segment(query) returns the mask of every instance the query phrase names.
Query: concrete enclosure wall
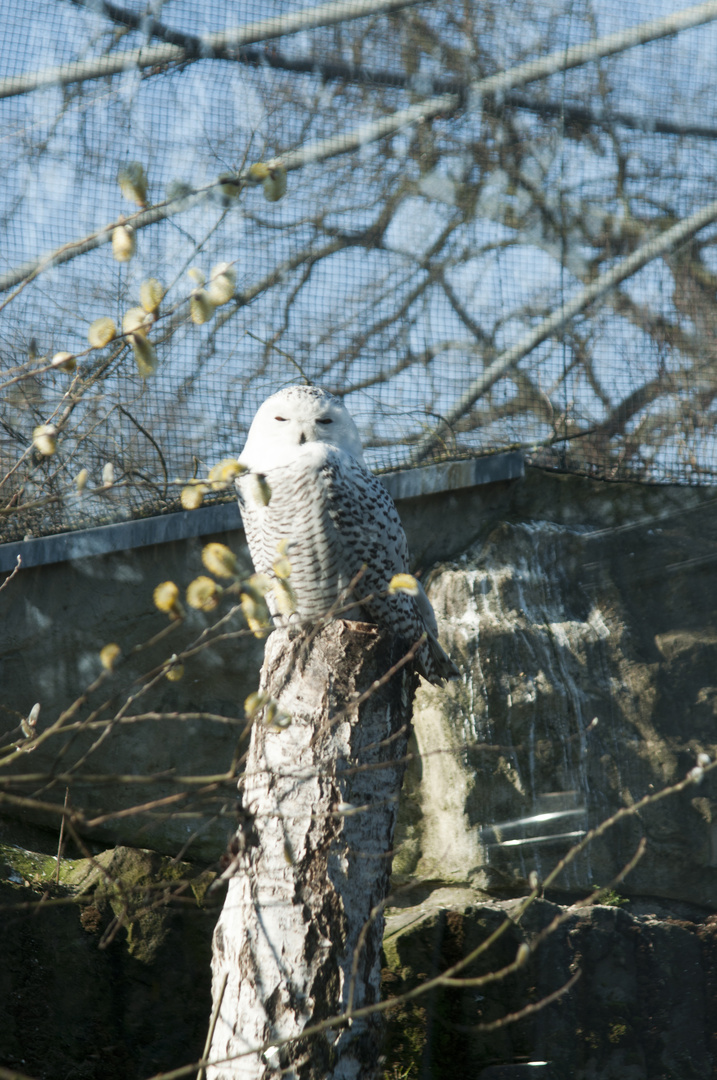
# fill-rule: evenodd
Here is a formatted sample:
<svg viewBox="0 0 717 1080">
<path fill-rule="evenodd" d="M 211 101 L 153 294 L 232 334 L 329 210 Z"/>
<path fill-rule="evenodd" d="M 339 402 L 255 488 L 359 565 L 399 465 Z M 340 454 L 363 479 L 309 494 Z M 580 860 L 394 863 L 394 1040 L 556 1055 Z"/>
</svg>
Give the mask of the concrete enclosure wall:
<svg viewBox="0 0 717 1080">
<path fill-rule="evenodd" d="M 717 522 L 713 491 L 604 483 L 530 469 L 522 479 L 398 500 L 417 570 L 426 574 L 444 641 L 464 670 L 463 680 L 444 690 L 422 688 L 414 719 L 420 762 L 413 762 L 404 795 L 397 875 L 519 890 L 533 868 L 543 874 L 585 830 L 619 807 L 686 774 L 699 751 L 716 754 L 717 569 L 712 540 Z M 243 534 L 234 531 L 21 570 L 0 596 L 0 730 L 11 733 L 39 700 L 41 732 L 83 693 L 101 671 L 99 649 L 117 641 L 126 659 L 77 712 L 79 721 L 107 700 L 109 717 L 126 703 L 127 717 L 154 714 L 156 718 L 75 729 L 47 741 L 32 753 L 17 754 L 10 771 L 27 778 L 21 789 L 38 803 L 62 803 L 71 773 L 70 799 L 96 821 L 88 835 L 100 843 L 139 846 L 213 861 L 223 851 L 234 824 L 234 784 L 209 783 L 228 770 L 243 728 L 243 700 L 257 685 L 264 643 L 247 634 L 228 638 L 188 659 L 183 679 L 142 690 L 145 673 L 198 637 L 213 617 L 193 611 L 158 644 L 133 654 L 132 649 L 167 628 L 167 619 L 151 603 L 154 585 L 171 578 L 182 588 L 201 572 L 201 546 L 212 538 L 227 544 L 249 564 Z M 604 884 L 632 854 L 643 830 L 649 836 L 648 853 L 629 880 L 638 891 L 713 905 L 717 890 L 717 798 L 711 778 L 614 831 L 569 870 L 561 883 L 568 892 Z M 57 818 L 39 809 L 20 813 L 22 820 L 57 829 Z M 109 816 L 142 804 L 142 813 Z M 238 618 L 226 630 L 242 629 Z"/>
</svg>

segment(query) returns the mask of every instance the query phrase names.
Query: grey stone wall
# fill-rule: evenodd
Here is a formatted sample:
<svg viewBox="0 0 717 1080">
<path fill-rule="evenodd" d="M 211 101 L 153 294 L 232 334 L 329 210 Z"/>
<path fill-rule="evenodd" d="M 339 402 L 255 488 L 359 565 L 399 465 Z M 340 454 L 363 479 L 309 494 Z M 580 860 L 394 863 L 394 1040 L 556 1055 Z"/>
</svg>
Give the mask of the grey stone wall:
<svg viewBox="0 0 717 1080">
<path fill-rule="evenodd" d="M 220 540 L 240 552 L 246 547 L 240 532 L 158 545 L 22 570 L 0 595 L 0 703 L 0 724 L 8 732 L 37 700 L 41 703 L 39 730 L 44 730 L 81 695 L 102 670 L 98 652 L 108 642 L 117 642 L 128 658 L 79 711 L 78 718 L 87 718 L 90 708 L 112 700 L 112 708 L 99 716 L 113 715 L 128 697 L 141 689 L 143 675 L 197 637 L 212 618 L 191 610 L 158 645 L 130 656 L 131 650 L 168 627 L 168 619 L 152 604 L 154 586 L 171 578 L 182 588 L 202 572 L 201 546 L 210 540 Z M 25 775 L 58 772 L 125 777 L 120 781 L 84 783 L 80 778 L 71 785 L 72 804 L 94 817 L 175 795 L 184 788 L 173 777 L 214 776 L 228 770 L 244 723 L 243 699 L 257 687 L 264 643 L 249 635 L 205 649 L 185 665 L 184 677 L 178 683 L 163 679 L 129 708 L 129 714 L 153 712 L 166 714 L 160 719 L 57 735 L 29 754 L 18 754 L 9 772 Z M 90 836 L 109 845 L 120 843 L 175 854 L 198 831 L 189 851 L 194 858 L 217 859 L 233 826 L 234 783 L 199 803 L 195 795 L 178 806 L 158 807 L 151 812 L 112 820 L 90 829 Z M 23 789 L 39 801 L 63 802 L 66 782 L 29 782 Z M 175 713 L 205 713 L 236 720 L 234 724 L 208 719 L 177 719 Z M 58 821 L 52 814 L 30 813 L 32 819 L 57 829 Z M 160 774 L 174 774 L 150 783 L 132 783 Z"/>
<path fill-rule="evenodd" d="M 463 681 L 444 690 L 422 688 L 413 722 L 422 760 L 412 762 L 402 810 L 402 846 L 394 865 L 400 877 L 468 883 L 481 888 L 521 890 L 531 869 L 544 874 L 582 832 L 619 807 L 686 774 L 700 750 L 715 756 L 717 623 L 714 617 L 717 582 L 713 540 L 717 518 L 712 491 L 603 483 L 530 469 L 523 479 L 399 501 L 417 569 L 430 574 L 429 587 L 445 641 L 466 671 Z M 201 544 L 217 538 L 246 558 L 243 536 L 237 531 L 22 570 L 0 596 L 0 725 L 10 732 L 36 701 L 41 701 L 41 731 L 80 695 L 100 670 L 99 649 L 112 640 L 126 653 L 168 625 L 152 603 L 153 587 L 169 577 L 183 587 L 201 571 Z M 18 754 L 11 769 L 30 778 L 22 789 L 38 801 L 63 802 L 67 773 L 124 779 L 71 783 L 71 802 L 94 818 L 177 795 L 182 777 L 216 777 L 229 767 L 241 729 L 244 697 L 256 687 L 264 644 L 250 636 L 223 642 L 188 661 L 182 681 L 161 683 L 129 709 L 163 713 L 163 718 L 54 737 L 31 754 Z M 617 829 L 573 865 L 560 882 L 568 892 L 605 884 L 631 855 L 643 830 L 650 840 L 647 854 L 624 888 L 715 906 L 717 871 L 714 781 L 710 778 Z M 141 814 L 105 820 L 88 831 L 100 843 L 138 846 L 212 860 L 220 856 L 233 825 L 234 785 L 228 782 Z M 200 633 L 210 618 L 194 612 L 156 647 L 130 657 L 88 702 L 93 707 L 113 697 L 114 710 L 143 685 L 135 680 Z M 39 810 L 23 816 L 57 830 L 57 819 Z M 179 719 L 172 714 L 200 712 L 229 719 Z M 54 769 L 59 777 L 49 782 L 33 779 Z"/>
<path fill-rule="evenodd" d="M 495 513 L 485 513 L 479 538 L 433 576 L 430 592 L 448 649 L 463 668 L 464 680 L 442 692 L 423 685 L 416 705 L 415 727 L 421 772 L 404 794 L 403 875 L 465 883 L 492 891 L 525 889 L 531 870 L 543 878 L 578 839 L 617 810 L 684 778 L 701 753 L 717 756 L 717 617 L 716 509 L 713 494 L 593 483 L 577 478 L 532 473 L 512 491 Z M 635 853 L 641 836 L 648 838 L 646 853 L 622 887 L 629 893 L 678 899 L 714 908 L 717 903 L 717 787 L 712 773 L 702 781 L 622 822 L 596 841 L 562 873 L 555 886 L 571 894 L 608 884 Z"/>
<path fill-rule="evenodd" d="M 578 838 L 607 815 L 684 776 L 700 751 L 717 758 L 716 500 L 712 491 L 610 484 L 530 470 L 523 480 L 401 500 L 400 508 L 418 568 L 427 574 L 444 641 L 463 668 L 462 681 L 442 690 L 422 686 L 414 714 L 413 754 L 403 789 L 394 879 L 398 889 L 386 916 L 384 990 L 390 996 L 415 987 L 463 957 L 514 912 L 532 870 L 544 876 Z M 0 898 L 4 964 L 0 964 L 0 1060 L 35 1077 L 138 1077 L 184 1064 L 202 1052 L 209 1013 L 210 934 L 222 893 L 206 891 L 234 823 L 234 780 L 188 789 L 185 777 L 216 777 L 229 767 L 243 725 L 243 699 L 257 684 L 264 643 L 245 636 L 224 641 L 189 661 L 181 682 L 162 681 L 128 710 L 155 710 L 161 719 L 65 733 L 11 762 L 35 810 L 0 806 Z M 533 946 L 552 919 L 559 923 L 518 973 L 480 987 L 444 987 L 396 1008 L 389 1018 L 386 1076 L 464 1074 L 515 1080 L 530 1073 L 552 1080 L 711 1078 L 717 1056 L 714 1033 L 717 792 L 710 772 L 702 783 L 639 814 L 597 841 L 466 974 L 476 976 L 511 963 L 521 943 Z M 142 689 L 142 675 L 200 633 L 209 619 L 194 612 L 155 647 L 133 655 L 130 649 L 168 627 L 151 602 L 154 585 L 169 578 L 184 586 L 201 571 L 201 545 L 219 539 L 245 557 L 242 534 L 237 531 L 24 570 L 0 593 L 0 729 L 11 733 L 38 700 L 42 732 L 100 673 L 99 649 L 110 640 L 120 643 L 127 660 L 77 712 L 82 720 L 107 700 L 113 711 Z M 69 773 L 71 804 L 96 817 L 193 791 L 180 801 L 95 824 L 83 837 L 99 857 L 56 865 L 58 818 L 38 805 L 62 803 Z M 646 855 L 603 907 L 571 906 L 597 885 L 605 886 L 633 854 L 641 835 L 647 838 Z M 579 975 L 566 993 L 535 1013 L 529 1009 Z M 504 1027 L 499 1018 L 527 1007 L 524 1019 Z M 204 712 L 201 721 L 174 714 Z"/>
</svg>

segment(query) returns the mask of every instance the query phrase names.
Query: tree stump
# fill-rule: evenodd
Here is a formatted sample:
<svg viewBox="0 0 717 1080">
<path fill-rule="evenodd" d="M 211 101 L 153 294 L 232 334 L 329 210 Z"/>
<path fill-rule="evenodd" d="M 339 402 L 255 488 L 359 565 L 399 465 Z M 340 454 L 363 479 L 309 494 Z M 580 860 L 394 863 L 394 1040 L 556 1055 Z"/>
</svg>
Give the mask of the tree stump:
<svg viewBox="0 0 717 1080">
<path fill-rule="evenodd" d="M 215 1006 L 224 987 L 209 1057 L 208 1077 L 212 1080 L 256 1080 L 282 1071 L 289 1077 L 371 1078 L 377 1074 L 382 1024 L 377 1016 L 366 1016 L 302 1037 L 311 1025 L 378 1002 L 384 902 L 388 892 L 393 838 L 417 676 L 406 666 L 368 694 L 403 655 L 380 637 L 375 625 L 334 620 L 313 637 L 292 637 L 282 628 L 268 638 L 260 685 L 293 719 L 283 730 L 258 719 L 254 724 L 243 786 L 246 849 L 231 880 L 213 942 L 213 989 Z M 279 1047 L 260 1048 L 286 1039 Z"/>
</svg>

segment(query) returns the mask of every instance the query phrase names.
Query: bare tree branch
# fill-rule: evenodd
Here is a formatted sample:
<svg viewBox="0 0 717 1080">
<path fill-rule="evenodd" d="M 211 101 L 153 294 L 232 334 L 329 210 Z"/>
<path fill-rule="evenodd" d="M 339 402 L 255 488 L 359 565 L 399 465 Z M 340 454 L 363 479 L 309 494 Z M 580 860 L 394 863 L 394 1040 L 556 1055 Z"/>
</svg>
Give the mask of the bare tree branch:
<svg viewBox="0 0 717 1080">
<path fill-rule="evenodd" d="M 255 49 L 243 47 L 229 55 L 222 53 L 219 57 L 254 66 L 264 66 L 277 70 L 320 77 L 323 81 L 339 80 L 349 83 L 374 87 L 412 88 L 413 77 L 405 72 L 370 68 L 353 63 L 316 58 L 304 59 L 284 55 L 275 48 Z M 679 123 L 673 120 L 655 119 L 621 111 L 599 112 L 591 108 L 558 101 L 542 101 L 517 93 L 510 93 L 503 98 L 504 105 L 546 116 L 557 116 L 567 125 L 588 125 L 608 128 L 615 124 L 649 134 L 668 134 L 717 139 L 717 128 L 707 125 Z M 201 57 L 202 39 L 194 35 L 175 30 L 150 15 L 141 15 L 109 2 L 97 4 L 88 0 L 70 0 L 76 6 L 91 7 L 117 24 L 141 30 L 145 34 L 186 49 L 188 57 Z M 429 79 L 432 94 L 451 93 L 460 95 L 470 87 L 470 80 L 454 76 L 437 76 Z"/>
<path fill-rule="evenodd" d="M 45 86 L 66 85 L 109 76 L 130 70 L 159 67 L 199 55 L 203 58 L 209 58 L 244 45 L 364 17 L 399 10 L 419 2 L 419 0 L 328 0 L 328 2 L 299 12 L 282 14 L 221 33 L 208 34 L 198 39 L 188 39 L 185 45 L 172 44 L 150 47 L 142 47 L 129 51 L 47 69 L 26 75 L 10 77 L 0 81 L 0 98 L 28 93 Z"/>
<path fill-rule="evenodd" d="M 469 97 L 477 101 L 484 96 L 503 95 L 515 87 L 565 71 L 708 22 L 717 18 L 717 0 L 710 1 L 668 17 L 650 21 L 591 42 L 558 51 L 540 59 L 521 64 L 507 71 L 472 83 L 469 87 Z M 287 172 L 299 169 L 354 151 L 413 125 L 442 116 L 452 115 L 461 105 L 465 95 L 442 94 L 362 125 L 352 131 L 323 139 L 282 155 L 281 163 Z M 12 288 L 50 266 L 59 265 L 109 242 L 113 228 L 126 219 L 122 218 L 80 240 L 71 242 L 47 256 L 32 261 L 0 277 L 0 293 Z M 127 219 L 138 230 L 189 208 L 227 180 L 223 178 L 193 190 L 190 195 L 158 204 Z M 66 69 L 58 68 L 54 77 L 38 83 L 39 76 L 21 77 L 0 81 L 0 97 L 27 91 L 62 80 L 57 74 Z M 256 181 L 248 169 L 242 169 L 233 179 L 238 188 Z M 335 10 L 332 3 L 312 10 L 314 21 L 301 28 L 328 24 L 319 20 L 318 11 Z M 275 29 L 270 35 L 264 23 L 264 30 L 247 28 L 241 33 L 276 37 Z M 25 89 L 7 89 L 27 81 Z M 145 56 L 152 50 L 137 50 L 138 54 Z M 103 69 L 95 77 L 113 73 Z M 342 21 L 334 12 L 330 21 Z M 161 50 L 177 48 L 167 45 L 156 48 Z M 259 40 L 255 37 L 243 40 Z"/>
<path fill-rule="evenodd" d="M 563 304 L 550 316 L 521 338 L 519 342 L 496 359 L 468 389 L 445 417 L 437 429 L 422 439 L 414 454 L 414 460 L 419 461 L 429 454 L 444 437 L 449 434 L 454 424 L 472 407 L 474 403 L 534 349 L 540 344 L 563 329 L 572 319 L 619 284 L 636 273 L 654 259 L 673 250 L 717 219 L 717 201 L 708 205 L 640 246 L 633 254 L 605 273 L 584 289 L 572 300 Z"/>
</svg>

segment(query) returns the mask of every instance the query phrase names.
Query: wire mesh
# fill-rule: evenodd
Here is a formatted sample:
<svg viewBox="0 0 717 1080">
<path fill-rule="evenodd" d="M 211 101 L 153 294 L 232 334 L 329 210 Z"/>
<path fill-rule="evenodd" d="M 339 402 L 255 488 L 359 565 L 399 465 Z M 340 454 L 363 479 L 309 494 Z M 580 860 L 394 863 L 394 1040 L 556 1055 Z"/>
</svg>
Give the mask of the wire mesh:
<svg viewBox="0 0 717 1080">
<path fill-rule="evenodd" d="M 476 93 L 475 81 L 670 12 L 658 0 L 627 6 L 612 0 L 423 3 L 208 51 L 205 36 L 306 8 L 294 2 L 85 4 L 68 0 L 13 0 L 5 5 L 4 49 L 0 61 L 0 212 L 2 216 L 0 360 L 0 536 L 9 540 L 177 508 L 181 490 L 221 459 L 237 455 L 256 406 L 278 387 L 307 378 L 342 396 L 358 422 L 375 469 L 523 446 L 532 462 L 607 478 L 690 484 L 715 481 L 717 233 L 711 225 L 647 264 L 530 349 L 488 388 L 457 409 L 490 366 L 601 274 L 715 198 L 715 24 L 706 24 L 491 95 Z M 351 133 L 448 91 L 456 105 L 348 149 Z M 157 354 L 142 361 L 142 342 L 120 333 L 148 278 L 158 279 L 166 292 L 155 321 L 139 333 Z M 193 321 L 201 285 L 187 270 L 210 271 L 224 261 L 237 275 L 234 298 Z M 148 178 L 147 205 L 176 200 L 149 225 L 118 187 L 118 170 L 140 161 Z M 177 51 L 172 59 L 103 76 L 100 61 L 171 42 Z M 134 257 L 118 262 L 108 241 L 121 215 L 138 224 Z M 102 316 L 113 318 L 119 334 L 103 348 L 89 348 L 87 328 Z M 6 80 L 58 67 L 63 73 L 12 93 Z M 281 160 L 304 153 L 281 199 Z M 99 231 L 102 242 L 85 252 L 65 247 Z M 51 363 L 62 350 L 78 358 L 72 372 Z M 340 140 L 329 156 L 311 150 L 329 139 Z M 50 447 L 35 432 L 44 424 L 55 428 Z M 248 166 L 273 162 L 269 180 Z M 204 500 L 230 496 L 208 484 Z M 79 80 L 78 63 L 95 72 Z"/>
</svg>

